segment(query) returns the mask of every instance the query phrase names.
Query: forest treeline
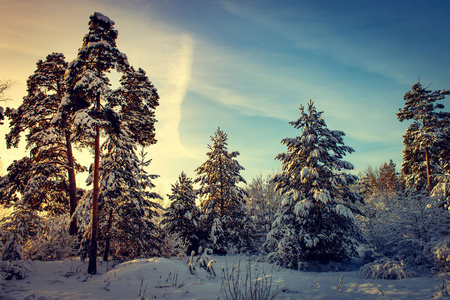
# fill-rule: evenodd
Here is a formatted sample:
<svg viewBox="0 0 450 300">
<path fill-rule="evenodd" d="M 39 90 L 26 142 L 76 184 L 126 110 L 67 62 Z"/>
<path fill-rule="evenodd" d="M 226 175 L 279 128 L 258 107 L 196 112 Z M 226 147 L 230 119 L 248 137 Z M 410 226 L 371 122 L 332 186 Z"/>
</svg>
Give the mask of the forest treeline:
<svg viewBox="0 0 450 300">
<path fill-rule="evenodd" d="M 35 72 L 27 79 L 27 93 L 18 109 L 7 108 L 0 114 L 9 120 L 10 131 L 6 136 L 7 148 L 15 148 L 24 137 L 28 155 L 8 166 L 6 175 L 0 178 L 0 204 L 12 212 L 1 221 L 2 263 L 0 270 L 5 276 L 25 277 L 20 262 L 27 260 L 58 260 L 71 257 L 89 260 L 87 273 L 96 274 L 98 259 L 132 259 L 142 257 L 199 255 L 206 251 L 218 254 L 251 253 L 284 267 L 301 270 L 320 270 L 358 265 L 365 277 L 401 278 L 427 271 L 447 271 L 450 267 L 450 214 L 449 210 L 450 154 L 450 113 L 444 111 L 442 101 L 449 92 L 445 90 L 432 91 L 418 82 L 404 95 L 404 106 L 397 114 L 398 121 L 411 123 L 404 135 L 403 160 L 399 174 L 392 160 L 376 168 L 368 168 L 357 176 L 350 173 L 355 167 L 343 158 L 355 150 L 344 143 L 345 132 L 328 129 L 323 114 L 312 101 L 300 107 L 299 119 L 289 123 L 300 132 L 298 136 L 281 140 L 287 151 L 276 156 L 281 163 L 281 171 L 269 177 L 258 177 L 247 183 L 240 173 L 244 169 L 237 160 L 239 151 L 228 151 L 228 135 L 218 127 L 207 146 L 207 160 L 195 170 L 196 178 L 189 178 L 183 170 L 172 187 L 167 208 L 160 207 L 159 200 L 163 198 L 153 191 L 155 175 L 147 173 L 151 161 L 145 150 L 156 143 L 155 123 L 159 97 L 157 90 L 142 69 L 130 65 L 126 55 L 117 49 L 115 23 L 103 14 L 96 12 L 90 16 L 88 33 L 84 36 L 76 58 L 68 63 L 62 53 L 53 53 L 37 62 Z M 93 155 L 93 162 L 77 161 L 73 148 L 89 150 Z M 89 172 L 86 190 L 77 186 L 76 173 Z M 113 89 L 109 78 L 111 70 L 120 74 L 119 86 Z M 0 88 L 0 96 L 8 85 L 6 80 Z"/>
</svg>

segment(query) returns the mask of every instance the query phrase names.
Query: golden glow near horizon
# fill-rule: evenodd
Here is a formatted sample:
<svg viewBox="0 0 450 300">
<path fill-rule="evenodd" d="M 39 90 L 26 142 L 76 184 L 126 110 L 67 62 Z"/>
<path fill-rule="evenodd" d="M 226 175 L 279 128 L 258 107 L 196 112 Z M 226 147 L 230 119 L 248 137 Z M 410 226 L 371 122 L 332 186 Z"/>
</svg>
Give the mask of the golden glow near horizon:
<svg viewBox="0 0 450 300">
<path fill-rule="evenodd" d="M 188 34 L 178 34 L 152 20 L 147 20 L 141 16 L 131 15 L 121 16 L 122 11 L 114 11 L 106 6 L 102 11 L 111 11 L 108 16 L 117 23 L 115 27 L 119 33 L 117 44 L 119 49 L 126 54 L 132 66 L 143 68 L 157 89 L 160 96 L 160 104 L 156 112 L 157 122 L 156 126 L 157 144 L 147 148 L 152 162 L 148 171 L 152 174 L 157 174 L 161 177 L 155 181 L 161 191 L 168 193 L 170 189 L 170 184 L 174 183 L 178 175 L 171 176 L 170 170 L 172 160 L 183 159 L 200 159 L 185 148 L 180 139 L 179 128 L 181 117 L 181 105 L 189 84 L 194 48 L 194 39 Z M 11 2 L 2 13 L 0 40 L 0 54 L 3 58 L 0 67 L 0 78 L 13 80 L 16 84 L 6 92 L 11 100 L 2 105 L 16 108 L 22 103 L 22 99 L 26 94 L 26 80 L 35 70 L 37 61 L 44 58 L 52 52 L 62 52 L 69 63 L 74 58 L 82 42 L 83 35 L 88 32 L 87 23 L 92 12 L 86 0 L 85 6 L 72 4 L 67 2 L 63 6 L 60 2 L 54 5 L 54 1 L 42 1 L 27 5 L 19 1 Z M 4 142 L 0 144 L 1 165 L 3 172 L 15 159 L 21 159 L 26 153 L 24 148 L 23 135 L 20 148 L 7 150 Z M 87 151 L 79 152 L 77 159 L 84 164 L 90 164 L 92 155 Z M 4 136 L 9 130 L 7 123 L 0 127 L 0 135 Z M 82 174 L 77 177 L 77 184 L 83 187 L 85 178 Z M 148 22 L 154 22 L 150 27 Z M 113 18 L 120 15 L 119 19 Z"/>
<path fill-rule="evenodd" d="M 433 83 L 432 89 L 449 89 L 450 80 L 447 39 L 441 39 L 450 28 L 446 13 L 450 4 L 443 1 L 431 2 L 424 6 L 421 2 L 392 1 L 383 5 L 369 1 L 356 1 L 350 5 L 330 0 L 320 1 L 292 1 L 281 6 L 275 1 L 201 0 L 192 1 L 130 0 L 125 2 L 120 0 L 36 0 L 30 1 L 0 0 L 0 79 L 14 79 L 17 83 L 8 93 L 13 100 L 2 106 L 19 107 L 26 92 L 26 80 L 35 70 L 37 61 L 54 52 L 63 52 L 68 62 L 74 59 L 88 29 L 89 16 L 97 10 L 113 20 L 119 33 L 117 44 L 133 66 L 143 68 L 160 93 L 160 105 L 156 111 L 156 136 L 158 143 L 148 148 L 148 158 L 153 160 L 148 171 L 161 177 L 154 182 L 165 195 L 183 170 L 190 177 L 195 177 L 194 170 L 205 161 L 209 138 L 219 126 L 229 135 L 229 151 L 240 151 L 239 162 L 246 169 L 241 173 L 248 182 L 260 174 L 269 175 L 281 165 L 273 158 L 285 149 L 280 143 L 281 139 L 297 135 L 288 123 L 299 117 L 298 107 L 312 99 L 323 115 L 330 129 L 345 131 L 345 144 L 356 150 L 345 159 L 363 171 L 368 165 L 377 166 L 392 159 L 400 167 L 402 159 L 402 136 L 409 124 L 397 122 L 396 113 L 404 104 L 403 96 L 420 77 L 425 85 Z M 0 143 L 0 158 L 4 170 L 15 159 L 23 157 L 23 149 L 6 150 L 5 143 Z M 6 124 L 0 127 L 0 136 L 9 131 Z M 422 41 L 410 47 L 419 35 Z"/>
</svg>

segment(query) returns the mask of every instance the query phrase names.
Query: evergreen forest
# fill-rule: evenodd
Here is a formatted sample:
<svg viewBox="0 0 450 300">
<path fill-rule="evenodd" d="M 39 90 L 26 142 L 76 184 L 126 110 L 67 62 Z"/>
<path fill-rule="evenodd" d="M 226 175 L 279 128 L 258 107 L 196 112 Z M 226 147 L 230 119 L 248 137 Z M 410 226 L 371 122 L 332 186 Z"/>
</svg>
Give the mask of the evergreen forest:
<svg viewBox="0 0 450 300">
<path fill-rule="evenodd" d="M 87 274 L 96 274 L 99 261 L 117 260 L 122 261 L 153 257 L 204 257 L 208 255 L 248 254 L 284 268 L 305 271 L 358 270 L 367 278 L 399 279 L 424 274 L 436 275 L 450 271 L 450 115 L 443 103 L 450 91 L 432 90 L 420 82 L 414 83 L 404 96 L 404 105 L 393 118 L 409 125 L 403 136 L 403 161 L 397 166 L 392 160 L 356 173 L 353 165 L 345 159 L 355 150 L 344 142 L 345 132 L 327 127 L 326 117 L 333 112 L 323 112 L 312 99 L 300 106 L 297 119 L 289 123 L 298 134 L 280 140 L 286 151 L 274 157 L 281 165 L 280 171 L 270 176 L 244 179 L 238 151 L 229 150 L 228 134 L 220 128 L 211 128 L 210 144 L 205 145 L 206 160 L 194 170 L 181 170 L 178 180 L 172 184 L 167 208 L 160 205 L 164 195 L 156 193 L 154 181 L 159 175 L 149 173 L 152 158 L 146 150 L 158 142 L 155 128 L 160 100 L 157 89 L 142 68 L 130 65 L 126 54 L 119 50 L 116 43 L 118 36 L 114 21 L 97 11 L 90 16 L 88 31 L 84 36 L 75 59 L 67 61 L 63 53 L 52 53 L 36 63 L 36 68 L 26 81 L 27 92 L 20 107 L 0 109 L 0 118 L 10 128 L 5 140 L 8 148 L 17 148 L 22 141 L 26 144 L 27 155 L 12 163 L 0 179 L 0 205 L 11 212 L 0 221 L 1 264 L 0 273 L 6 278 L 26 278 L 25 261 L 48 261 L 75 258 L 87 261 Z M 79 161 L 75 149 L 82 149 L 92 154 L 92 161 Z M 86 188 L 80 188 L 76 174 L 88 173 Z M 112 88 L 111 71 L 120 75 L 119 86 Z M 0 83 L 0 97 L 10 84 L 7 80 Z M 195 178 L 190 178 L 185 171 L 195 171 Z"/>
</svg>

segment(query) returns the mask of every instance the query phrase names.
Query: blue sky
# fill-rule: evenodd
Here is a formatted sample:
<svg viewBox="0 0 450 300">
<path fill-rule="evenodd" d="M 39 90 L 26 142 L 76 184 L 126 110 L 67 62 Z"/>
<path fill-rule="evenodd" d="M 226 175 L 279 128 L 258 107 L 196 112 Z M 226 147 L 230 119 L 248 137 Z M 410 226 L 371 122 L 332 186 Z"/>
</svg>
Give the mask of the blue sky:
<svg viewBox="0 0 450 300">
<path fill-rule="evenodd" d="M 403 96 L 418 79 L 432 89 L 450 89 L 449 31 L 450 1 L 279 1 L 259 0 L 203 1 L 167 0 L 95 1 L 42 0 L 28 1 L 0 0 L 0 78 L 16 80 L 17 84 L 8 92 L 12 100 L 6 106 L 18 107 L 26 91 L 25 82 L 35 69 L 36 61 L 55 51 L 64 53 L 68 61 L 74 59 L 87 29 L 88 17 L 94 11 L 100 11 L 115 21 L 119 35 L 117 43 L 120 50 L 128 55 L 130 63 L 145 70 L 159 91 L 161 99 L 157 114 L 157 132 L 158 144 L 147 149 L 153 161 L 150 171 L 162 177 L 157 181 L 163 194 L 170 192 L 170 186 L 182 171 L 195 178 L 194 170 L 204 162 L 210 137 L 219 127 L 229 135 L 229 150 L 242 153 L 237 159 L 245 169 L 243 173 L 248 182 L 260 174 L 267 175 L 277 171 L 281 165 L 273 158 L 286 148 L 279 143 L 282 138 L 300 135 L 287 123 L 298 118 L 300 105 L 312 99 L 323 115 L 330 129 L 345 131 L 345 143 L 356 151 L 345 158 L 359 170 L 391 160 L 401 166 L 402 136 L 408 124 L 399 123 L 395 114 L 403 104 Z M 20 151 L 8 151 L 0 144 L 0 153 L 4 170 L 11 160 L 21 156 Z M 4 125 L 0 130 L 2 135 L 9 129 Z M 445 99 L 446 111 L 450 106 Z"/>
</svg>

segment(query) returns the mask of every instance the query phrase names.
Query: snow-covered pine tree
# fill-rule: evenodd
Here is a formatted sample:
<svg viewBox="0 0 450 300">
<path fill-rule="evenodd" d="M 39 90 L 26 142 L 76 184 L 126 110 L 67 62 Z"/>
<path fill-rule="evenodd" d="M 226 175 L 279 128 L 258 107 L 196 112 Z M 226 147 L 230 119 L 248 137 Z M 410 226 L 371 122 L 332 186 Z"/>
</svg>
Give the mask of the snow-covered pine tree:
<svg viewBox="0 0 450 300">
<path fill-rule="evenodd" d="M 185 172 L 182 172 L 176 183 L 172 185 L 172 193 L 168 197 L 172 202 L 163 215 L 161 223 L 163 229 L 167 234 L 178 237 L 184 243 L 187 248 L 187 254 L 198 250 L 199 242 L 199 238 L 197 234 L 199 230 L 199 225 L 200 211 L 195 202 L 197 197 L 193 185 L 193 180 L 187 176 Z"/>
<path fill-rule="evenodd" d="M 327 262 L 332 261 L 345 261 L 358 254 L 357 249 L 358 244 L 362 239 L 359 229 L 355 226 L 354 214 L 358 212 L 355 203 L 363 200 L 360 195 L 351 191 L 350 186 L 356 182 L 357 177 L 344 172 L 353 169 L 353 165 L 341 159 L 347 154 L 354 151 L 351 147 L 345 146 L 343 140 L 344 132 L 328 129 L 322 116 L 322 112 L 317 111 L 311 100 L 307 108 L 300 106 L 301 114 L 299 119 L 290 123 L 294 128 L 302 130 L 300 136 L 293 138 L 286 138 L 281 141 L 287 148 L 287 152 L 278 154 L 275 158 L 282 162 L 282 172 L 274 176 L 273 180 L 276 184 L 275 189 L 285 196 L 277 214 L 271 230 L 264 245 L 267 252 L 269 261 L 276 262 L 285 267 L 296 269 L 302 268 L 304 262 L 311 261 Z"/>
<path fill-rule="evenodd" d="M 51 121 L 56 114 L 60 103 L 65 93 L 65 88 L 63 80 L 67 65 L 64 55 L 60 53 L 52 53 L 46 57 L 46 61 L 38 60 L 36 72 L 27 79 L 28 92 L 18 109 L 7 109 L 6 114 L 10 120 L 10 131 L 6 136 L 7 148 L 18 147 L 22 132 L 26 132 L 26 148 L 30 150 L 31 165 L 29 178 L 23 191 L 23 201 L 29 202 L 28 197 L 38 198 L 49 206 L 49 202 L 58 200 L 68 203 L 70 216 L 73 216 L 77 203 L 77 192 L 75 176 L 76 170 L 83 170 L 80 166 L 76 164 L 73 156 L 69 130 L 67 122 L 61 122 L 61 128 L 55 128 Z M 73 235 L 77 230 L 75 218 L 70 224 L 69 232 Z"/>
<path fill-rule="evenodd" d="M 99 210 L 102 222 L 101 226 L 106 245 L 104 255 L 106 261 L 110 248 L 116 253 L 126 257 L 135 258 L 141 256 L 149 256 L 158 252 L 158 240 L 159 234 L 157 226 L 153 223 L 153 219 L 157 214 L 156 209 L 161 209 L 160 205 L 153 200 L 162 198 L 157 194 L 146 190 L 146 188 L 155 188 L 151 180 L 155 179 L 157 175 L 148 175 L 144 168 L 148 166 L 151 161 L 140 161 L 135 152 L 135 141 L 132 133 L 123 122 L 118 133 L 110 132 L 103 146 L 106 153 L 100 164 L 100 197 Z"/>
<path fill-rule="evenodd" d="M 114 91 L 109 104 L 113 110 L 118 110 L 121 117 L 121 122 L 127 125 L 135 142 L 140 144 L 145 147 L 156 143 L 155 134 L 155 124 L 157 121 L 155 117 L 155 110 L 159 104 L 159 97 L 157 90 L 147 76 L 145 71 L 140 68 L 136 70 L 132 67 L 128 67 L 124 72 L 120 82 L 120 87 Z"/>
<path fill-rule="evenodd" d="M 439 173 L 438 164 L 447 165 L 446 171 L 450 171 L 450 164 L 448 164 L 450 157 L 449 143 L 450 139 L 450 113 L 441 111 L 445 106 L 438 101 L 444 99 L 450 92 L 446 90 L 431 91 L 424 87 L 418 82 L 412 86 L 412 90 L 407 92 L 404 97 L 405 103 L 403 109 L 399 109 L 397 116 L 400 122 L 407 120 L 413 120 L 413 122 L 408 128 L 404 136 L 403 164 L 401 170 L 403 179 L 408 187 L 414 187 L 418 190 L 426 188 L 430 191 L 434 185 L 432 174 Z"/>
<path fill-rule="evenodd" d="M 109 247 L 113 232 L 118 233 L 112 241 L 117 245 L 128 246 L 134 245 L 134 250 L 129 252 L 131 256 L 135 255 L 147 254 L 157 249 L 157 229 L 151 218 L 157 215 L 156 209 L 161 208 L 159 204 L 152 200 L 162 198 L 158 195 L 148 190 L 154 188 L 152 181 L 158 176 L 146 174 L 145 168 L 151 163 L 145 160 L 145 155 L 143 151 L 140 163 L 136 153 L 136 143 L 146 147 L 155 143 L 155 109 L 159 104 L 157 91 L 146 75 L 145 71 L 141 69 L 136 70 L 131 66 L 124 70 L 117 90 L 112 91 L 107 104 L 108 112 L 108 119 L 113 126 L 106 130 L 107 139 L 102 148 L 107 152 L 101 162 L 100 175 L 101 184 L 100 193 L 105 205 L 101 210 L 105 216 L 104 220 L 108 220 L 106 225 L 102 226 L 106 239 L 104 258 L 106 259 L 109 251 Z M 135 216 L 135 222 L 129 223 L 131 216 Z"/>
<path fill-rule="evenodd" d="M 400 188 L 399 174 L 396 171 L 396 165 L 391 158 L 388 164 L 385 162 L 379 169 L 379 174 L 376 185 L 378 190 L 382 193 L 389 199 L 391 195 L 396 195 Z"/>
<path fill-rule="evenodd" d="M 113 68 L 122 73 L 129 66 L 126 55 L 119 51 L 116 45 L 118 33 L 114 28 L 114 21 L 99 12 L 95 12 L 90 16 L 89 27 L 89 32 L 84 36 L 82 45 L 78 52 L 77 58 L 70 63 L 65 74 L 66 95 L 59 107 L 58 114 L 53 120 L 56 124 L 64 120 L 73 120 L 72 128 L 74 132 L 71 138 L 82 146 L 86 146 L 93 150 L 94 155 L 92 205 L 92 214 L 89 258 L 88 273 L 95 274 L 97 270 L 96 265 L 97 249 L 98 217 L 99 176 L 100 154 L 100 129 L 117 125 L 110 123 L 116 118 L 109 119 L 111 112 L 106 105 L 110 99 L 111 91 L 107 75 Z"/>
<path fill-rule="evenodd" d="M 211 137 L 212 145 L 208 145 L 209 151 L 207 153 L 208 159 L 199 167 L 196 170 L 198 176 L 194 181 L 200 183 L 199 196 L 202 200 L 201 206 L 206 230 L 208 235 L 208 247 L 213 249 L 217 253 L 222 254 L 248 250 L 251 242 L 253 231 L 253 225 L 247 213 L 247 210 L 243 202 L 246 194 L 245 190 L 237 185 L 240 183 L 246 183 L 244 179 L 239 172 L 244 169 L 235 158 L 240 154 L 236 151 L 232 152 L 228 152 L 227 147 L 227 142 L 228 138 L 227 134 L 218 128 L 214 137 Z M 214 234 L 221 232 L 219 236 Z"/>
</svg>

